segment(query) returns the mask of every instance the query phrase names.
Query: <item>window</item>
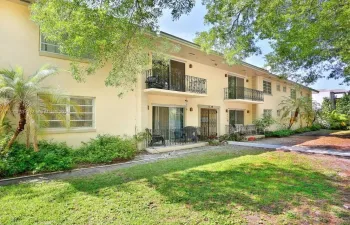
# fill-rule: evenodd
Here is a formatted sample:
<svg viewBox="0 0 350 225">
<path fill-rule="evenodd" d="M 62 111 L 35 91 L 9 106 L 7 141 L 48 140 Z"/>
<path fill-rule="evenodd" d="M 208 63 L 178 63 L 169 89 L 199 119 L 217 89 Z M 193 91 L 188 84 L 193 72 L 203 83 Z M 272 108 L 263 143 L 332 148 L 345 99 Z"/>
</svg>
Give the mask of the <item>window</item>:
<svg viewBox="0 0 350 225">
<path fill-rule="evenodd" d="M 277 110 L 277 115 L 278 117 L 281 116 L 281 110 Z"/>
<path fill-rule="evenodd" d="M 264 109 L 263 114 L 265 116 L 272 116 L 272 110 L 270 109 Z"/>
<path fill-rule="evenodd" d="M 296 99 L 296 90 L 295 89 L 291 89 L 291 98 Z"/>
<path fill-rule="evenodd" d="M 283 92 L 286 92 L 287 89 L 286 86 L 283 86 Z"/>
<path fill-rule="evenodd" d="M 65 97 L 58 103 L 53 105 L 42 114 L 40 116 L 40 128 L 70 129 L 89 128 L 94 128 L 94 98 L 82 97 Z"/>
<path fill-rule="evenodd" d="M 277 91 L 280 91 L 280 84 L 277 84 L 277 89 L 276 87 Z"/>
<path fill-rule="evenodd" d="M 44 36 L 41 33 L 40 36 L 40 43 L 41 41 L 40 46 L 41 46 L 40 49 L 41 51 L 53 53 L 58 54 L 62 54 L 59 49 L 59 45 L 56 44 L 56 43 L 46 40 Z"/>
<path fill-rule="evenodd" d="M 263 92 L 266 94 L 272 94 L 271 87 L 271 82 L 265 81 L 263 81 Z"/>
<path fill-rule="evenodd" d="M 300 96 L 303 96 L 303 92 L 301 90 L 300 92 Z"/>
</svg>

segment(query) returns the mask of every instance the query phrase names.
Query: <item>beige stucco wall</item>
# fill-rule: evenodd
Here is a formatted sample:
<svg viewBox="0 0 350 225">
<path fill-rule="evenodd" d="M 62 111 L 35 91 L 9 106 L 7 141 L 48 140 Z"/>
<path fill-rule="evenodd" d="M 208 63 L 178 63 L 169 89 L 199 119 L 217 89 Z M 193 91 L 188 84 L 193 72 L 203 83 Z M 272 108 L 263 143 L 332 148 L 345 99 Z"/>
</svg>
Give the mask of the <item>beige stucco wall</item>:
<svg viewBox="0 0 350 225">
<path fill-rule="evenodd" d="M 139 118 L 136 112 L 137 107 L 141 103 L 137 100 L 138 92 L 131 92 L 121 99 L 117 95 L 117 90 L 112 87 L 105 87 L 104 80 L 110 68 L 106 67 L 98 71 L 95 75 L 88 77 L 86 83 L 79 83 L 73 79 L 71 75 L 67 72 L 61 72 L 56 76 L 46 80 L 45 85 L 48 85 L 60 88 L 64 94 L 78 96 L 95 97 L 95 130 L 87 132 L 61 133 L 46 133 L 44 137 L 58 141 L 66 141 L 71 145 L 78 145 L 82 141 L 86 141 L 98 134 L 102 134 L 106 133 L 113 134 L 126 134 L 131 135 L 135 133 L 135 128 Z M 48 63 L 56 66 L 63 70 L 69 69 L 69 61 L 51 57 L 40 56 L 39 51 L 39 29 L 34 23 L 29 20 L 29 12 L 27 6 L 14 3 L 9 1 L 1 0 L 0 3 L 0 68 L 7 68 L 18 65 L 24 68 L 25 74 L 30 75 L 43 65 Z"/>
<path fill-rule="evenodd" d="M 124 134 L 131 135 L 148 128 L 152 128 L 152 105 L 176 105 L 185 107 L 185 126 L 200 126 L 200 107 L 212 107 L 218 109 L 218 135 L 225 134 L 225 127 L 228 123 L 228 114 L 225 110 L 236 109 L 244 110 L 245 124 L 251 124 L 254 119 L 262 115 L 264 109 L 272 109 L 273 116 L 276 117 L 278 105 L 284 95 L 289 97 L 292 84 L 281 82 L 281 92 L 276 91 L 277 78 L 272 78 L 260 71 L 240 65 L 230 67 L 221 63 L 222 59 L 215 56 L 208 56 L 196 49 L 192 49 L 187 46 L 182 46 L 181 51 L 173 55 L 173 59 L 186 62 L 186 74 L 207 79 L 207 97 L 185 97 L 149 94 L 145 93 L 144 75 L 140 75 L 134 92 L 129 92 L 122 98 L 118 98 L 116 89 L 104 86 L 104 80 L 110 68 L 108 66 L 98 71 L 95 75 L 88 77 L 86 83 L 77 83 L 68 72 L 62 72 L 58 75 L 47 80 L 45 84 L 61 88 L 64 94 L 78 96 L 95 97 L 95 129 L 87 131 L 56 133 L 46 133 L 42 138 L 52 139 L 56 141 L 65 141 L 71 145 L 79 145 L 82 141 L 86 141 L 98 134 L 110 133 L 120 135 Z M 28 7 L 8 1 L 0 0 L 0 68 L 7 68 L 18 65 L 23 67 L 26 74 L 30 75 L 41 66 L 48 63 L 55 65 L 64 70 L 69 69 L 69 61 L 55 57 L 43 56 L 39 50 L 39 29 L 34 23 L 30 21 Z M 228 86 L 228 79 L 224 74 L 237 74 L 245 79 L 245 87 L 263 90 L 263 79 L 269 79 L 272 83 L 272 95 L 265 95 L 265 100 L 263 104 L 258 104 L 231 102 L 224 101 L 224 88 Z M 189 51 L 196 53 L 196 57 L 188 55 Z M 285 84 L 287 88 L 287 93 L 282 91 Z M 304 94 L 311 91 L 303 89 Z M 191 63 L 192 68 L 188 68 Z"/>
</svg>

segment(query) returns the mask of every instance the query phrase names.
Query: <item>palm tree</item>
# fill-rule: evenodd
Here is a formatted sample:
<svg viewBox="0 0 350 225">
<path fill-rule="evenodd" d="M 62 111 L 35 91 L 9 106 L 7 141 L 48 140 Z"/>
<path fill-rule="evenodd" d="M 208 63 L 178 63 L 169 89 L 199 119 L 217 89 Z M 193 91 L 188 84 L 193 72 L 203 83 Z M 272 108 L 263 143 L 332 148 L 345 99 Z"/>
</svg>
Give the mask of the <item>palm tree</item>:
<svg viewBox="0 0 350 225">
<path fill-rule="evenodd" d="M 308 112 L 311 106 L 311 102 L 309 97 L 301 97 L 297 98 L 289 97 L 283 97 L 283 99 L 279 105 L 281 107 L 280 109 L 282 113 L 281 116 L 282 119 L 290 117 L 288 128 L 289 130 L 297 119 L 299 115 L 299 114 L 303 114 L 306 112 Z"/>
<path fill-rule="evenodd" d="M 48 107 L 58 95 L 55 89 L 48 87 L 43 87 L 39 84 L 46 78 L 54 75 L 57 73 L 57 69 L 49 65 L 45 65 L 32 75 L 28 77 L 24 76 L 23 69 L 19 67 L 11 70 L 0 70 L 0 117 L 1 121 L 9 112 L 15 116 L 16 112 L 19 117 L 18 125 L 7 145 L 7 149 L 9 149 L 17 138 L 20 133 L 24 130 L 28 120 L 37 121 L 38 111 L 42 107 Z M 39 95 L 51 96 L 44 98 L 40 98 Z"/>
</svg>

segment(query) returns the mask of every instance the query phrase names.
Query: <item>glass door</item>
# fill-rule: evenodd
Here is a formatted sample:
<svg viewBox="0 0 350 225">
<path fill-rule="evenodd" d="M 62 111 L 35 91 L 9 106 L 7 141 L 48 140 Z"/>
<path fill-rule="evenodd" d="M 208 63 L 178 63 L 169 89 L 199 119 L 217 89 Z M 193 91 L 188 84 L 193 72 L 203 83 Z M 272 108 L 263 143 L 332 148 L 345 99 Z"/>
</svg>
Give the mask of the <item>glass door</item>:
<svg viewBox="0 0 350 225">
<path fill-rule="evenodd" d="M 244 79 L 239 77 L 231 76 L 229 76 L 228 79 L 228 90 L 229 98 L 232 99 L 244 99 Z"/>
<path fill-rule="evenodd" d="M 180 91 L 184 92 L 185 90 L 185 63 L 172 60 L 170 62 L 170 89 L 176 91 Z"/>
<path fill-rule="evenodd" d="M 153 106 L 152 109 L 153 109 L 152 116 L 152 124 L 153 134 L 161 135 L 165 140 L 169 140 L 175 138 L 182 133 L 182 130 L 184 126 L 184 108 L 176 107 L 169 107 Z"/>
</svg>

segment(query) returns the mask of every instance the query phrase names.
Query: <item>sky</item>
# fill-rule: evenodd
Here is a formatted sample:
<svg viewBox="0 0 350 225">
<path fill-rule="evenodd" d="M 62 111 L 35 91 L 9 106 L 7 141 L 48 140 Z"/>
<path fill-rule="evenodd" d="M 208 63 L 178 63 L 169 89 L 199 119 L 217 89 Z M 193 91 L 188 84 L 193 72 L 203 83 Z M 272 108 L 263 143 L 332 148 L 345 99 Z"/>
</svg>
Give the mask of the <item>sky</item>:
<svg viewBox="0 0 350 225">
<path fill-rule="evenodd" d="M 196 32 L 207 30 L 209 27 L 204 25 L 204 17 L 206 13 L 206 9 L 199 0 L 196 4 L 189 15 L 183 15 L 179 20 L 173 21 L 169 12 L 165 12 L 160 21 L 160 29 L 165 32 L 179 37 L 192 42 L 195 36 Z M 345 85 L 339 85 L 340 80 L 329 80 L 324 78 L 318 80 L 315 84 L 310 86 L 311 88 L 318 89 L 350 89 L 350 87 Z M 260 67 L 264 67 L 265 61 L 263 55 L 271 51 L 271 49 L 268 43 L 263 41 L 258 44 L 261 48 L 263 54 L 258 56 L 254 56 L 250 57 L 245 60 L 246 62 L 254 65 Z"/>
</svg>

